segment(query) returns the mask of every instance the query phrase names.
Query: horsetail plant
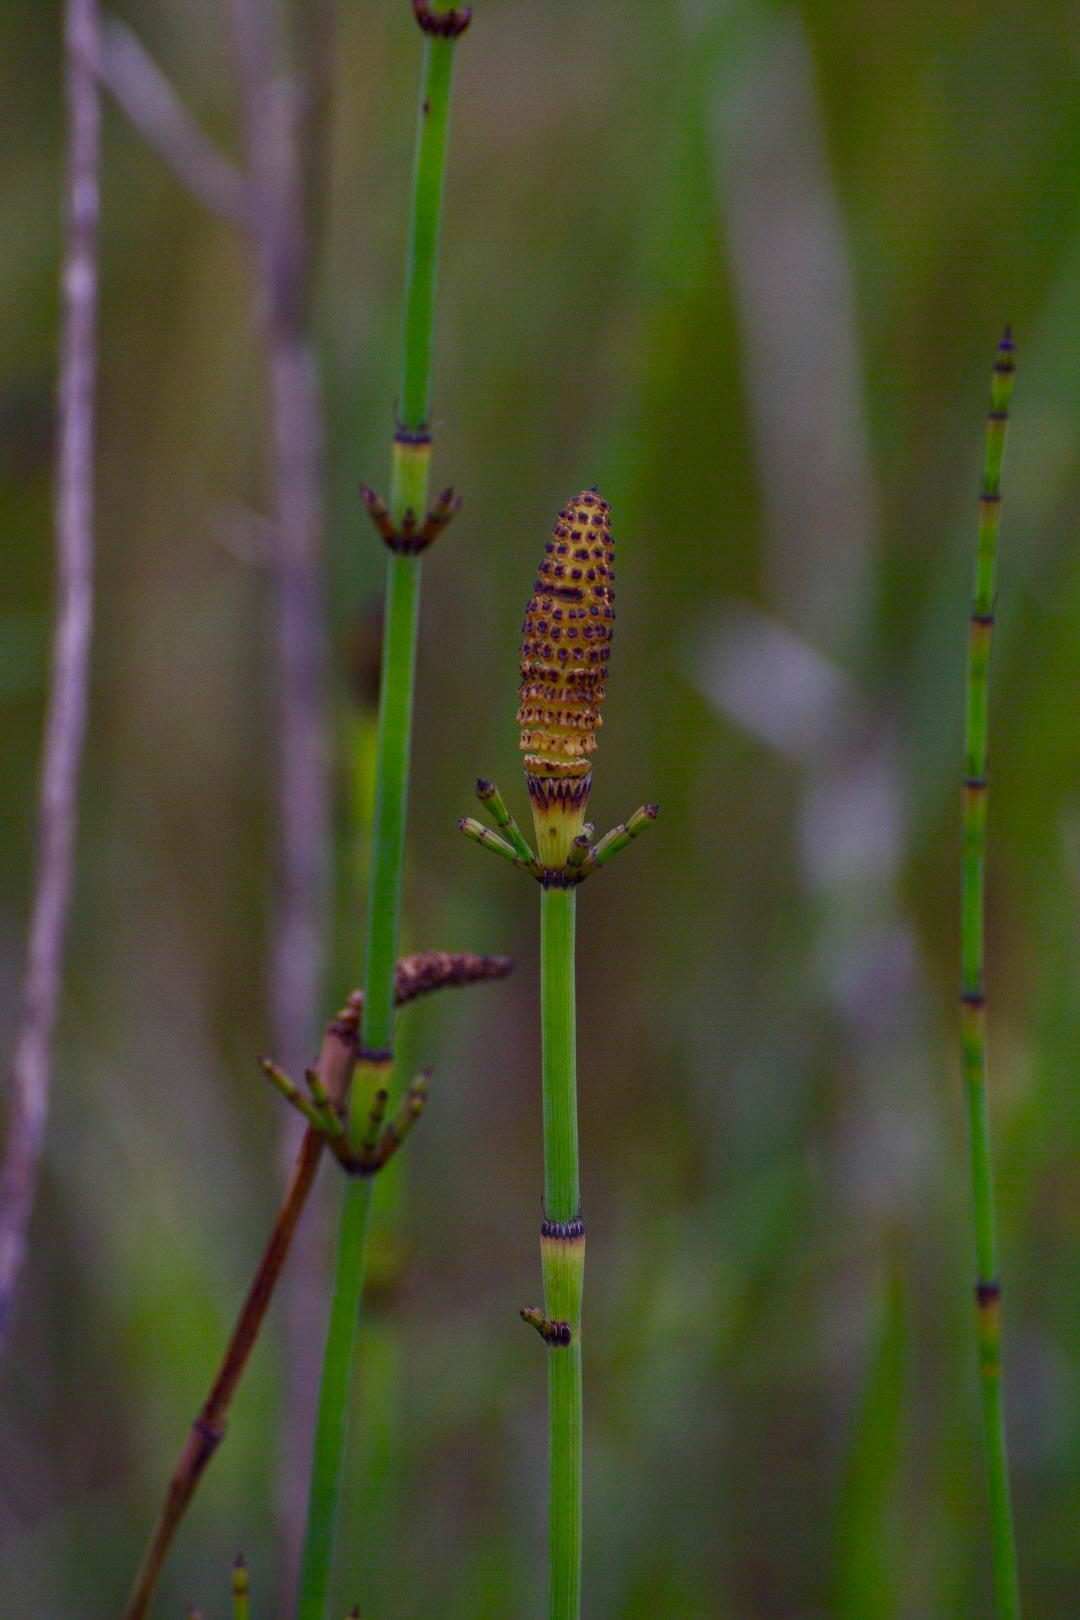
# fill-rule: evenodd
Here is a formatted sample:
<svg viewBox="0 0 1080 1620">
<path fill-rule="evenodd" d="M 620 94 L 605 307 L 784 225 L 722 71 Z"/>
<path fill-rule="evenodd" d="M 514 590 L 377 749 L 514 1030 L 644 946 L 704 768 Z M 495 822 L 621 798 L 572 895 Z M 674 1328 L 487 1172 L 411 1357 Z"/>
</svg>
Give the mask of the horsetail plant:
<svg viewBox="0 0 1080 1620">
<path fill-rule="evenodd" d="M 413 11 L 424 37 L 406 278 L 400 383 L 388 505 L 367 487 L 361 492 L 369 514 L 389 549 L 376 766 L 376 792 L 368 899 L 364 981 L 366 994 L 344 1136 L 349 1154 L 361 1154 L 371 1135 L 372 1122 L 385 1108 L 393 1070 L 394 976 L 399 942 L 403 864 L 422 554 L 458 509 L 459 501 L 449 488 L 429 507 L 432 357 L 438 251 L 455 46 L 470 21 L 470 9 L 433 8 L 429 0 L 413 0 Z M 345 1189 L 332 1301 L 320 1385 L 298 1609 L 299 1620 L 325 1620 L 328 1606 L 372 1193 L 371 1174 L 351 1175 Z"/>
<path fill-rule="evenodd" d="M 493 784 L 481 778 L 476 795 L 497 825 L 497 832 L 470 817 L 458 823 L 465 835 L 531 874 L 541 884 L 541 981 L 544 1189 L 541 1247 L 545 1306 L 522 1309 L 522 1318 L 537 1329 L 548 1348 L 549 1454 L 549 1620 L 578 1620 L 581 1599 L 583 1401 L 582 1396 L 581 1327 L 585 1239 L 580 1189 L 577 1112 L 575 966 L 576 897 L 578 885 L 644 831 L 657 817 L 657 805 L 646 805 L 594 846 L 586 815 L 592 782 L 591 761 L 601 720 L 614 619 L 614 551 L 608 502 L 587 489 L 562 510 L 542 561 L 524 620 L 518 720 L 537 845 L 534 853 Z"/>
<path fill-rule="evenodd" d="M 327 1029 L 317 1063 L 306 1075 L 308 1096 L 271 1060 L 262 1060 L 263 1073 L 307 1121 L 306 1130 L 271 1233 L 214 1380 L 180 1454 L 124 1613 L 124 1620 L 141 1620 L 147 1613 L 171 1544 L 206 1467 L 224 1437 L 226 1416 L 243 1376 L 327 1146 L 348 1174 L 335 1281 L 320 1390 L 298 1612 L 303 1620 L 322 1620 L 327 1611 L 373 1177 L 396 1151 L 425 1106 L 430 1075 L 424 1074 L 407 1089 L 398 1109 L 388 1121 L 395 1008 L 432 988 L 502 977 L 512 965 L 504 958 L 433 952 L 397 961 L 420 579 L 420 557 L 457 511 L 460 501 L 449 488 L 429 506 L 431 361 L 438 243 L 446 152 L 453 48 L 470 21 L 469 8 L 436 9 L 426 0 L 411 0 L 425 43 L 416 154 L 414 161 L 401 380 L 388 506 L 366 487 L 360 493 L 369 514 L 390 549 L 383 644 L 364 985 Z"/>
<path fill-rule="evenodd" d="M 987 1089 L 986 993 L 984 980 L 988 722 L 988 680 L 993 629 L 1001 503 L 1000 483 L 1015 362 L 1011 331 L 1007 328 L 996 352 L 979 509 L 977 557 L 967 656 L 965 758 L 962 810 L 963 827 L 961 977 L 962 1053 L 969 1128 L 976 1261 L 975 1316 L 988 1486 L 994 1589 L 999 1620 L 1020 1620 L 1018 1567 L 1011 1502 L 1001 1376 L 1001 1297 Z"/>
</svg>

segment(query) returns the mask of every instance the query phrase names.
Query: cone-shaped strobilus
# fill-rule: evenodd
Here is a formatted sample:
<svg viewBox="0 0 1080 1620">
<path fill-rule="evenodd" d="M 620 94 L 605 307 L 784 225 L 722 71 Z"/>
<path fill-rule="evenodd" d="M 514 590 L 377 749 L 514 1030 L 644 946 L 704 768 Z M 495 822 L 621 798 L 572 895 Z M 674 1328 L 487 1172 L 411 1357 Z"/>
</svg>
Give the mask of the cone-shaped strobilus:
<svg viewBox="0 0 1080 1620">
<path fill-rule="evenodd" d="M 594 845 L 586 817 L 614 624 L 614 550 L 608 502 L 587 489 L 562 509 L 540 565 L 523 628 L 519 722 L 537 846 L 534 853 L 491 782 L 478 781 L 476 794 L 495 822 L 498 832 L 469 817 L 459 823 L 465 834 L 534 876 L 541 884 L 541 989 L 543 1112 L 545 1176 L 541 1250 L 545 1306 L 522 1310 L 522 1317 L 537 1329 L 548 1348 L 549 1416 L 549 1620 L 577 1620 L 581 1605 L 582 1467 L 581 1315 L 585 1248 L 579 1177 L 576 1077 L 575 927 L 577 885 L 647 828 L 657 816 L 657 806 L 645 806 Z"/>
</svg>

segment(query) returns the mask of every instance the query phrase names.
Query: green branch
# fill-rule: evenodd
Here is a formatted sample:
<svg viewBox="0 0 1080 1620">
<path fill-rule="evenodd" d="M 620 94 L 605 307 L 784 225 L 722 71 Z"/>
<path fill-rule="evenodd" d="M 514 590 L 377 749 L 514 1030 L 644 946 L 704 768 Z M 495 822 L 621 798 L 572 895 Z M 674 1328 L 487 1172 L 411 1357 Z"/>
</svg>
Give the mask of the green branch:
<svg viewBox="0 0 1080 1620">
<path fill-rule="evenodd" d="M 411 540 L 427 510 L 431 452 L 430 401 L 438 249 L 448 132 L 454 45 L 469 20 L 467 11 L 434 12 L 421 0 L 414 0 L 414 11 L 425 36 L 413 178 L 400 386 L 388 521 L 380 526 L 392 550 L 388 566 L 364 981 L 366 993 L 360 1031 L 360 1057 L 353 1080 L 348 1113 L 348 1145 L 355 1154 L 362 1147 L 377 1094 L 388 1086 L 393 1066 L 395 965 L 398 952 L 420 589 L 420 558 Z M 328 1610 L 372 1193 L 372 1176 L 351 1179 L 345 1190 L 331 1309 L 320 1388 L 298 1612 L 299 1620 L 325 1620 Z"/>
<path fill-rule="evenodd" d="M 986 1000 L 984 974 L 988 724 L 988 682 L 994 615 L 1001 494 L 1000 482 L 1014 369 L 1014 348 L 1008 328 L 996 354 L 979 511 L 977 561 L 968 646 L 963 810 L 961 992 L 963 1066 L 969 1126 L 976 1257 L 975 1316 L 988 1482 L 994 1583 L 998 1620 L 1020 1620 L 1018 1569 L 1010 1492 L 1001 1377 L 1001 1300 L 987 1086 Z"/>
</svg>

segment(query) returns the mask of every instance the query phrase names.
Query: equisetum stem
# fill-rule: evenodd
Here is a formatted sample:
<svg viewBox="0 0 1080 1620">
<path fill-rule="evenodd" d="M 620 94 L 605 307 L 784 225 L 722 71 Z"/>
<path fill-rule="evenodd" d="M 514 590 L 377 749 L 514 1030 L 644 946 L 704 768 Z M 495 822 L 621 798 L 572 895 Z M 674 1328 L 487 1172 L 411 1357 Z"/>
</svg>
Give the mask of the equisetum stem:
<svg viewBox="0 0 1080 1620">
<path fill-rule="evenodd" d="M 352 1085 L 347 1128 L 352 1150 L 360 1147 L 376 1091 L 389 1084 L 393 1064 L 394 972 L 398 948 L 420 585 L 420 558 L 392 550 L 388 564 L 365 962 L 365 1001 L 360 1033 L 360 1054 Z M 415 9 L 426 31 L 413 178 L 398 419 L 392 458 L 391 517 L 400 530 L 408 513 L 420 521 L 427 510 L 431 450 L 430 421 L 432 349 L 438 247 L 449 117 L 455 32 L 433 33 Z M 349 1182 L 344 1195 L 333 1293 L 319 1397 L 298 1610 L 299 1620 L 325 1620 L 328 1609 L 372 1192 L 371 1176 Z"/>
<path fill-rule="evenodd" d="M 548 1343 L 549 1426 L 549 1620 L 578 1620 L 581 1602 L 583 1401 L 582 1397 L 581 1322 L 585 1237 L 581 1220 L 576 1085 L 575 888 L 546 885 L 541 890 L 541 993 L 545 1192 L 541 1244 L 546 1316 L 553 1322 L 569 1325 L 569 1342 Z"/>
<path fill-rule="evenodd" d="M 996 354 L 979 511 L 978 548 L 968 647 L 963 812 L 961 990 L 963 1067 L 969 1126 L 977 1278 L 975 1290 L 976 1330 L 987 1468 L 995 1597 L 999 1620 L 1017 1620 L 1020 1615 L 1019 1581 L 1010 1491 L 1001 1378 L 1001 1301 L 987 1087 L 986 1000 L 984 974 L 985 861 L 987 805 L 988 681 L 994 614 L 1000 510 L 1000 482 L 1014 369 L 1014 347 L 1008 329 Z"/>
<path fill-rule="evenodd" d="M 545 1158 L 544 1212 L 548 1221 L 566 1223 L 580 1214 L 579 1162 L 576 1081 L 576 997 L 575 974 L 576 889 L 545 885 L 541 891 L 541 979 L 542 1069 Z"/>
</svg>

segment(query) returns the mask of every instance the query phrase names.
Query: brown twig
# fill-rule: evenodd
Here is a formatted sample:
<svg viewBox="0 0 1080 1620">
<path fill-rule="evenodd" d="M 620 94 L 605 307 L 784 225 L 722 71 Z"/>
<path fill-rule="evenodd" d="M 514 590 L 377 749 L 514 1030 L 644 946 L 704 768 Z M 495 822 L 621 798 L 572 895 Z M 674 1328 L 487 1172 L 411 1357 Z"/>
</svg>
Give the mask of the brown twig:
<svg viewBox="0 0 1080 1620">
<path fill-rule="evenodd" d="M 55 524 L 57 600 L 39 801 L 37 875 L 31 910 L 26 967 L 12 1065 L 12 1094 L 5 1157 L 0 1176 L 0 1351 L 10 1328 L 14 1296 L 25 1253 L 46 1127 L 52 1042 L 70 897 L 77 826 L 77 788 L 86 724 L 93 611 L 93 483 L 100 147 L 100 109 L 94 67 L 100 26 L 97 0 L 67 0 L 64 16 L 65 87 L 68 125 L 68 148 L 62 282 Z"/>
<path fill-rule="evenodd" d="M 172 1541 L 204 1470 L 224 1436 L 228 1411 L 249 1359 L 318 1170 L 326 1138 L 310 1127 L 304 1134 L 275 1223 L 210 1391 L 185 1441 L 122 1620 L 141 1620 L 147 1613 Z M 437 989 L 503 978 L 513 966 L 508 958 L 460 953 L 428 952 L 405 958 L 398 964 L 394 1000 L 401 1005 Z M 345 1101 L 356 1060 L 362 992 L 354 992 L 344 1009 L 326 1030 L 315 1071 L 335 1105 Z"/>
</svg>

